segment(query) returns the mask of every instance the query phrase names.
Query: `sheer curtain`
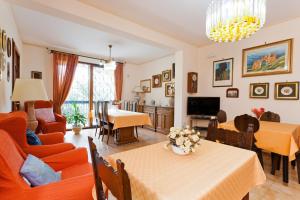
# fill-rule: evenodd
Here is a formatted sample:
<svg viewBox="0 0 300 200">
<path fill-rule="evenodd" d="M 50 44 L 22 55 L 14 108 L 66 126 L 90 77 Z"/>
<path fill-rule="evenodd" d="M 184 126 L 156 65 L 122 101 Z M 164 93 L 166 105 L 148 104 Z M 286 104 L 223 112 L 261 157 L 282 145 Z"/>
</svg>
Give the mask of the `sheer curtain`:
<svg viewBox="0 0 300 200">
<path fill-rule="evenodd" d="M 115 87 L 114 70 L 106 70 L 102 68 L 96 67 L 94 67 L 93 74 L 93 92 L 94 94 L 93 101 L 110 101 L 115 99 Z"/>
</svg>

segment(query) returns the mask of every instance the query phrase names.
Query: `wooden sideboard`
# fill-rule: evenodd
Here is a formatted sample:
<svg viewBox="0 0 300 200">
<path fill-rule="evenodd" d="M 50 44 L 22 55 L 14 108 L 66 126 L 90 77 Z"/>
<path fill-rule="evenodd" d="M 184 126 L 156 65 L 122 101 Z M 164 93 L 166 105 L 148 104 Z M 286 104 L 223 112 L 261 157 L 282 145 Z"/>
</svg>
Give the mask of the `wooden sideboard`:
<svg viewBox="0 0 300 200">
<path fill-rule="evenodd" d="M 143 127 L 152 130 L 156 132 L 159 132 L 164 134 L 168 134 L 170 129 L 170 128 L 174 126 L 174 108 L 172 107 L 152 106 L 148 105 L 139 105 L 138 108 L 138 112 L 148 113 L 150 117 L 152 124 L 152 126 L 145 126 Z"/>
</svg>

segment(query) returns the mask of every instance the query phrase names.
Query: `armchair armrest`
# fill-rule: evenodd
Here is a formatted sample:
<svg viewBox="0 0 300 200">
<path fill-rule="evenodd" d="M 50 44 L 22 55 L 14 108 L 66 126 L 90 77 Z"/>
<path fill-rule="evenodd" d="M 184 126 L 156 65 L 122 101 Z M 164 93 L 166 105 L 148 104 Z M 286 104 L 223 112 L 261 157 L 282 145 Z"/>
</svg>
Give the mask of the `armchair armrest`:
<svg viewBox="0 0 300 200">
<path fill-rule="evenodd" d="M 28 154 L 31 154 L 40 158 L 60 153 L 74 149 L 75 149 L 74 145 L 70 143 L 58 143 L 60 144 L 44 145 L 31 145 L 28 147 L 23 148 L 24 152 Z"/>
<path fill-rule="evenodd" d="M 42 126 L 40 127 L 44 127 L 47 123 L 46 121 L 40 118 L 37 118 L 38 123 Z"/>
<path fill-rule="evenodd" d="M 37 135 L 41 141 L 43 145 L 47 145 L 60 143 L 64 143 L 64 134 L 59 132 L 54 132 L 56 133 L 39 134 Z"/>
<path fill-rule="evenodd" d="M 77 164 L 83 164 L 88 162 L 88 159 L 87 152 L 86 148 L 79 148 L 72 150 L 57 154 L 49 156 L 42 158 L 43 161 L 49 165 L 54 169 L 57 171 L 71 166 Z"/>
<path fill-rule="evenodd" d="M 57 122 L 67 123 L 66 122 L 66 117 L 62 115 L 55 113 L 54 114 Z"/>
</svg>

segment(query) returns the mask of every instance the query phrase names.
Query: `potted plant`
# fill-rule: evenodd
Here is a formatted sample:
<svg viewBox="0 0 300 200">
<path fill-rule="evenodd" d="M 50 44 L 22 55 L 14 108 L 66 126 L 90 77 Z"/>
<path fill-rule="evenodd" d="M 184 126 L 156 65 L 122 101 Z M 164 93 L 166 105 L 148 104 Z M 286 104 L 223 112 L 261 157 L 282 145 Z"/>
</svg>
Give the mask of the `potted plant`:
<svg viewBox="0 0 300 200">
<path fill-rule="evenodd" d="M 72 129 L 75 134 L 79 134 L 82 128 L 82 126 L 85 126 L 86 121 L 86 117 L 82 114 L 80 113 L 79 108 L 77 105 L 78 104 L 73 103 L 72 105 L 73 111 L 71 113 L 67 114 L 66 119 L 67 117 L 67 122 L 70 124 L 72 124 Z"/>
</svg>

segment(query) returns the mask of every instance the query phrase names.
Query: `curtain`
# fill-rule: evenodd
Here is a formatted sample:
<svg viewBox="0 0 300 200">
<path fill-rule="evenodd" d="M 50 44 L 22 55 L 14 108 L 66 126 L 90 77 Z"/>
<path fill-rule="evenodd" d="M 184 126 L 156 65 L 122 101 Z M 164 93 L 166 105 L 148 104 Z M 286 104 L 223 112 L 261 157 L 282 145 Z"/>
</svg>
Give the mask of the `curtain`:
<svg viewBox="0 0 300 200">
<path fill-rule="evenodd" d="M 53 53 L 53 96 L 54 112 L 61 114 L 61 107 L 68 95 L 73 79 L 78 61 L 78 57 L 77 55 L 65 54 L 57 52 Z"/>
<path fill-rule="evenodd" d="M 123 77 L 123 63 L 116 63 L 115 78 L 115 94 L 116 100 L 121 100 L 122 94 Z"/>
</svg>

